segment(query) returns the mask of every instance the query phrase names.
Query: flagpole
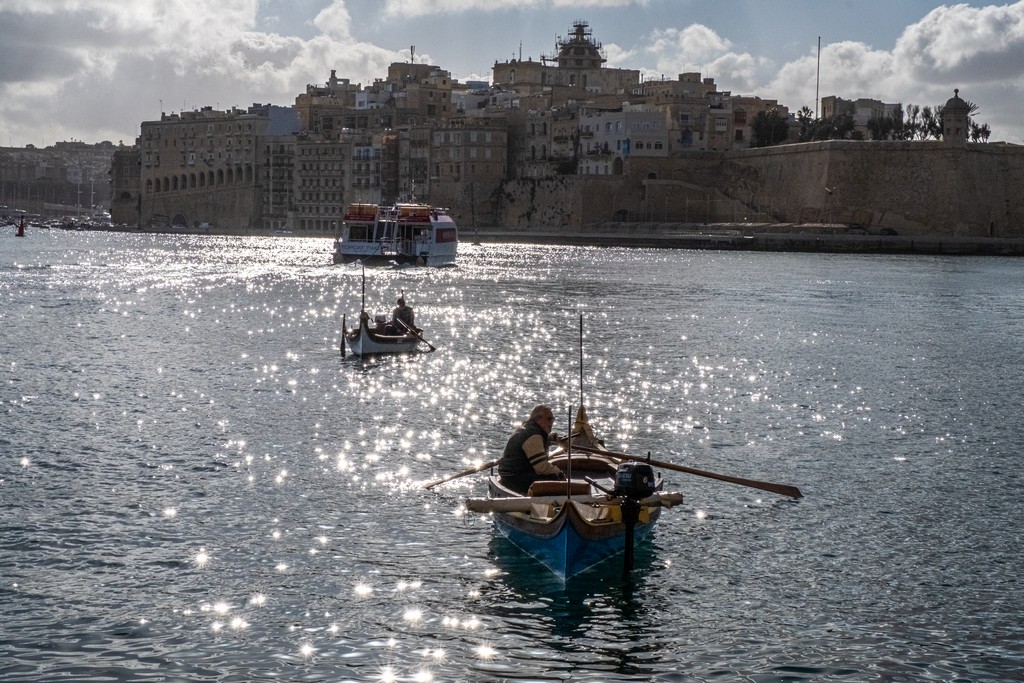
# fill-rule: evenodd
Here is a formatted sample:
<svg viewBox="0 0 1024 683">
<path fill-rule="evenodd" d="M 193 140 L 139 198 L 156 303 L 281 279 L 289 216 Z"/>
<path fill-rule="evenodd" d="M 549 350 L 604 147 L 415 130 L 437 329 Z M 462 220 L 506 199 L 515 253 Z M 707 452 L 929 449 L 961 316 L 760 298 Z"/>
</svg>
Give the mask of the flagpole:
<svg viewBox="0 0 1024 683">
<path fill-rule="evenodd" d="M 821 41 L 821 36 L 818 37 L 817 54 L 817 63 L 816 86 L 815 113 L 815 119 L 818 119 L 819 96 L 820 76 L 820 63 Z"/>
</svg>

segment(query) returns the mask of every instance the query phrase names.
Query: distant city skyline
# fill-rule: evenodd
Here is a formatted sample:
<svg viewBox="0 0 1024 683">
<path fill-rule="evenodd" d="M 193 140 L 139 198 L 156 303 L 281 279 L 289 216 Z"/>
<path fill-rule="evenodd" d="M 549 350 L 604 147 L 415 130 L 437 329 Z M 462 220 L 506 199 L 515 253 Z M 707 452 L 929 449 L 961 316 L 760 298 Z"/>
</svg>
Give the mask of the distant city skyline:
<svg viewBox="0 0 1024 683">
<path fill-rule="evenodd" d="M 440 66 L 460 81 L 489 80 L 494 62 L 554 54 L 556 38 L 568 34 L 573 21 L 585 20 L 604 49 L 608 67 L 639 69 L 645 78 L 676 78 L 679 73 L 697 71 L 731 93 L 775 99 L 794 112 L 805 106 L 815 111 L 819 36 L 821 41 L 819 96 L 860 97 L 925 106 L 943 104 L 957 87 L 962 97 L 978 105 L 977 120 L 992 126 L 991 140 L 1024 144 L 1024 2 L 1004 4 L 861 0 L 720 1 L 688 0 L 227 0 L 200 4 L 185 0 L 51 0 L 32 2 L 0 1 L 0 145 L 20 147 L 74 140 L 133 144 L 141 122 L 181 110 L 245 108 L 255 102 L 290 105 L 308 84 L 322 84 L 334 69 L 339 77 L 367 85 L 386 75 L 389 63 L 411 60 Z"/>
</svg>

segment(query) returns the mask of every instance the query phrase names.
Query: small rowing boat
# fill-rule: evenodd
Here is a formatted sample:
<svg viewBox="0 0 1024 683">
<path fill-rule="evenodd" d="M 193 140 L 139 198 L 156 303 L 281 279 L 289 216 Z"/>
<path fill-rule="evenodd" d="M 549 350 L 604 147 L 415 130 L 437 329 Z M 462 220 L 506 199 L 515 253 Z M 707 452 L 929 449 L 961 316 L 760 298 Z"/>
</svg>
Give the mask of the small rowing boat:
<svg viewBox="0 0 1024 683">
<path fill-rule="evenodd" d="M 340 348 L 342 357 L 346 356 L 346 346 L 352 354 L 359 356 L 369 356 L 385 354 L 405 354 L 418 352 L 420 344 L 425 344 L 431 352 L 437 349 L 421 336 L 422 329 L 415 326 L 411 308 L 405 307 L 404 294 L 399 299 L 400 309 L 396 309 L 390 325 L 385 314 L 375 314 L 372 327 L 369 314 L 365 309 L 365 267 L 362 274 L 362 288 L 361 307 L 358 326 L 351 329 L 347 329 L 345 317 L 343 315 Z"/>
<path fill-rule="evenodd" d="M 341 347 L 344 356 L 346 346 L 353 355 L 366 356 L 385 354 L 392 354 L 413 353 L 417 351 L 422 340 L 419 328 L 408 329 L 404 334 L 388 334 L 386 330 L 385 316 L 377 314 L 372 328 L 369 322 L 369 315 L 361 310 L 358 327 L 348 330 L 344 330 L 344 320 Z"/>
<path fill-rule="evenodd" d="M 626 462 L 600 452 L 604 448 L 593 435 L 582 405 L 577 413 L 571 440 L 549 457 L 549 462 L 563 471 L 565 481 L 535 481 L 525 496 L 503 485 L 497 475 L 488 478 L 488 497 L 465 501 L 467 510 L 491 515 L 495 529 L 512 543 L 542 563 L 561 579 L 567 580 L 615 556 L 623 555 L 625 572 L 632 568 L 634 544 L 647 538 L 661 514 L 661 510 L 682 503 L 682 494 L 661 492 L 662 480 L 646 463 Z M 587 447 L 587 451 L 574 450 L 574 444 Z"/>
</svg>

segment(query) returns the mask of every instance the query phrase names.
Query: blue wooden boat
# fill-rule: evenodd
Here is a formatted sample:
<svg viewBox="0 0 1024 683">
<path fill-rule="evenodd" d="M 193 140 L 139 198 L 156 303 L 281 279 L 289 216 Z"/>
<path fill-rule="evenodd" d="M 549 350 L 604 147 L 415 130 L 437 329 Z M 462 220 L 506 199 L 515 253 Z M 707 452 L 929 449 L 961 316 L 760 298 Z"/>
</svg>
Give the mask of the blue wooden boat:
<svg viewBox="0 0 1024 683">
<path fill-rule="evenodd" d="M 496 475 L 488 478 L 488 498 L 466 500 L 466 508 L 471 511 L 491 514 L 496 531 L 522 550 L 542 563 L 561 579 L 567 580 L 613 557 L 622 556 L 625 571 L 631 570 L 633 546 L 649 535 L 664 508 L 681 504 L 682 494 L 661 492 L 662 483 L 650 467 L 641 463 L 625 462 L 611 455 L 596 452 L 599 442 L 594 438 L 581 406 L 573 431 L 573 439 L 562 449 L 553 453 L 549 460 L 567 475 L 566 481 L 536 481 L 525 496 L 502 485 Z M 587 451 L 573 451 L 573 443 L 588 444 Z"/>
</svg>

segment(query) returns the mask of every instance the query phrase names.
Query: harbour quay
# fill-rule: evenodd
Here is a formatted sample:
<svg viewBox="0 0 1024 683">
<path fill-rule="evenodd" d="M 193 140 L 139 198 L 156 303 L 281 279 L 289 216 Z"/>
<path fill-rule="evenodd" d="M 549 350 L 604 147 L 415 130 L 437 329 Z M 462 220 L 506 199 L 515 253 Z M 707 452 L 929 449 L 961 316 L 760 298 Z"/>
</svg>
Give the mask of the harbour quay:
<svg viewBox="0 0 1024 683">
<path fill-rule="evenodd" d="M 952 255 L 963 256 L 1024 256 L 1024 238 L 935 235 L 886 235 L 870 234 L 855 228 L 803 225 L 710 224 L 706 225 L 650 223 L 606 223 L 573 230 L 538 230 L 496 229 L 478 230 L 464 237 L 474 242 L 607 247 L 710 250 L 803 252 L 814 253 Z"/>
</svg>

